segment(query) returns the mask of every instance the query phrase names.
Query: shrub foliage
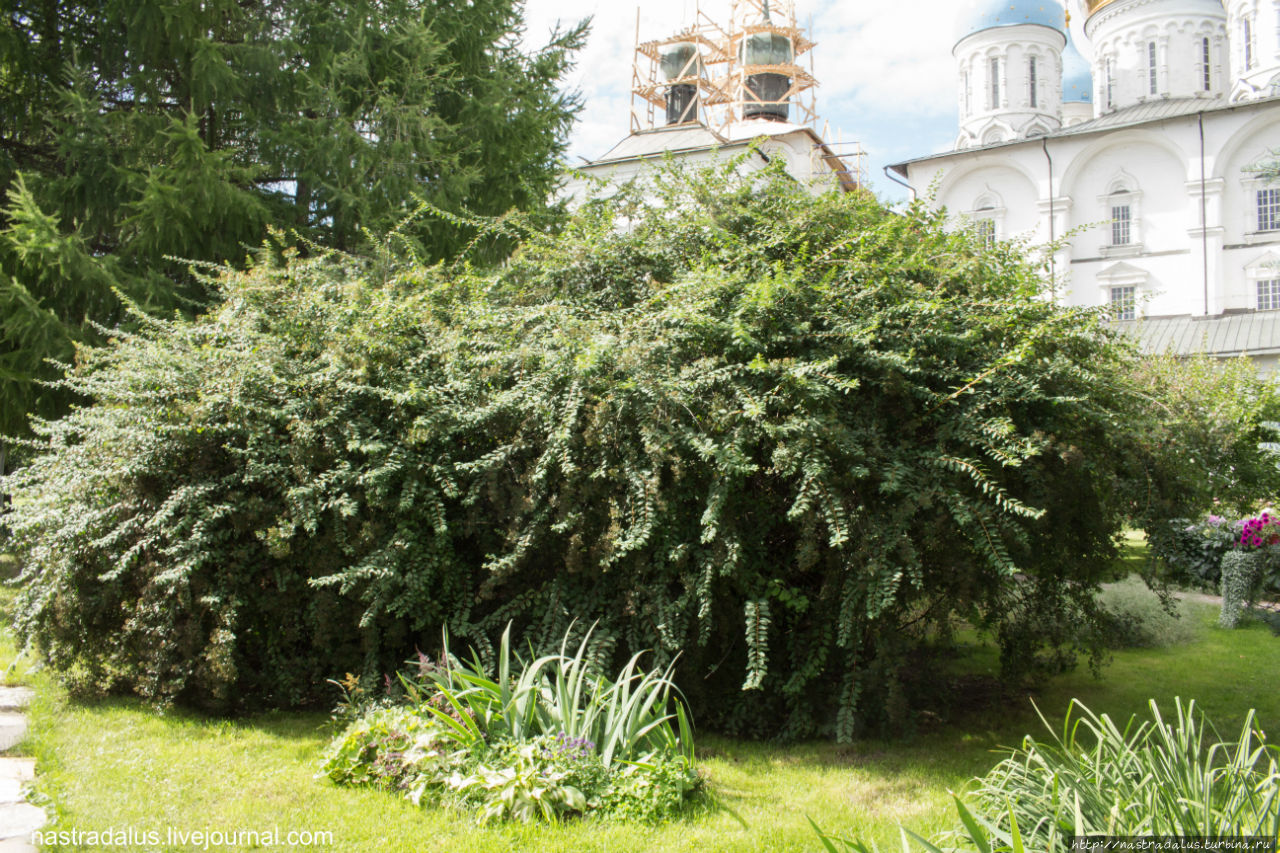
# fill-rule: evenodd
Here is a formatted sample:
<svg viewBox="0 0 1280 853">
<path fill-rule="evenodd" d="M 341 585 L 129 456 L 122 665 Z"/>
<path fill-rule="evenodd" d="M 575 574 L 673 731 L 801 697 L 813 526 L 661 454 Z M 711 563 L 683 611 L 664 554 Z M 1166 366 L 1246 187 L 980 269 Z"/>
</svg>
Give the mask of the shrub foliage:
<svg viewBox="0 0 1280 853">
<path fill-rule="evenodd" d="M 8 520 L 27 560 L 18 629 L 59 670 L 87 683 L 222 708 L 319 700 L 326 677 L 349 670 L 376 677 L 447 631 L 491 656 L 491 640 L 508 621 L 539 651 L 555 649 L 571 622 L 598 623 L 594 653 L 619 659 L 649 647 L 663 668 L 680 652 L 675 675 L 701 722 L 735 732 L 852 735 L 864 724 L 908 713 L 920 641 L 959 615 L 995 633 L 1011 675 L 1078 638 L 1129 503 L 1129 354 L 1094 312 L 1054 306 L 1016 245 L 987 252 L 921 207 L 896 216 L 859 195 L 813 197 L 778 176 L 745 185 L 727 175 L 665 178 L 642 204 L 638 192 L 588 204 L 556 237 L 530 232 L 516 256 L 498 271 L 333 254 L 221 274 L 222 307 L 199 320 L 157 320 L 86 355 L 68 385 L 94 403 L 39 428 L 33 462 L 6 483 L 15 496 Z"/>
</svg>

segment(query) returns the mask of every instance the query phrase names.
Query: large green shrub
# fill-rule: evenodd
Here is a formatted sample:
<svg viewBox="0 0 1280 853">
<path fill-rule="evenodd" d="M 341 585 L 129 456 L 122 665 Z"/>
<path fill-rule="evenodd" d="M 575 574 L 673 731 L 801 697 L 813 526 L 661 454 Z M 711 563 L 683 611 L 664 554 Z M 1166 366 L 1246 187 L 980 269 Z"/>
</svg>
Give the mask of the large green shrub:
<svg viewBox="0 0 1280 853">
<path fill-rule="evenodd" d="M 1241 515 L 1280 492 L 1280 470 L 1258 445 L 1271 435 L 1266 424 L 1280 418 L 1280 385 L 1260 372 L 1249 358 L 1217 359 L 1206 356 L 1182 357 L 1165 355 L 1144 358 L 1135 367 L 1132 380 L 1147 403 L 1141 416 L 1146 426 L 1134 436 L 1144 450 L 1140 455 L 1146 479 L 1155 487 L 1149 492 L 1134 493 L 1134 515 L 1155 545 L 1168 536 L 1161 528 L 1169 519 L 1200 516 L 1206 513 Z"/>
<path fill-rule="evenodd" d="M 6 482 L 15 499 L 8 519 L 26 562 L 17 630 L 59 670 L 82 682 L 223 708 L 318 700 L 326 677 L 352 670 L 376 678 L 447 630 L 482 650 L 507 621 L 540 652 L 554 647 L 572 620 L 595 621 L 601 656 L 653 648 L 662 667 L 680 652 L 675 675 L 704 724 L 744 733 L 851 735 L 869 721 L 901 722 L 922 688 L 920 645 L 958 615 L 997 635 L 1011 676 L 1078 642 L 1128 504 L 1120 485 L 1133 469 L 1128 354 L 1093 311 L 1056 307 L 1015 245 L 988 252 L 920 207 L 896 216 L 860 195 L 813 197 L 778 176 L 745 184 L 725 175 L 660 182 L 645 205 L 633 194 L 590 204 L 556 237 L 534 234 L 500 272 L 333 255 L 221 275 L 222 307 L 198 321 L 156 321 L 84 356 L 69 385 L 93 403 L 39 429 L 32 463 Z"/>
</svg>

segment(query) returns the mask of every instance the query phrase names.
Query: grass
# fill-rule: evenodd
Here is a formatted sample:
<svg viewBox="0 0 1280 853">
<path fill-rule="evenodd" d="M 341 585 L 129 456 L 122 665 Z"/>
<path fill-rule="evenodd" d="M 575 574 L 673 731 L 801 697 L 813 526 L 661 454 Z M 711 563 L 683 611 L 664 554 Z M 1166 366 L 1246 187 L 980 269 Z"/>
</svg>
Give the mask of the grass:
<svg viewBox="0 0 1280 853">
<path fill-rule="evenodd" d="M 655 827 L 578 821 L 556 826 L 477 827 L 469 816 L 417 807 L 380 791 L 343 789 L 313 777 L 332 730 L 322 713 L 275 713 L 240 721 L 212 720 L 184 713 L 158 713 L 132 700 L 74 703 L 45 676 L 33 674 L 39 696 L 31 711 L 32 733 L 23 747 L 39 761 L 39 793 L 49 797 L 57 829 L 87 832 L 129 828 L 162 833 L 158 850 L 189 850 L 193 847 L 165 841 L 164 832 L 241 829 L 332 832 L 332 843 L 314 848 L 345 851 L 498 850 L 604 850 L 811 851 L 818 847 L 806 815 L 829 832 L 875 840 L 887 849 L 897 849 L 897 823 L 926 836 L 954 825 L 954 809 L 946 792 L 987 771 L 1000 757 L 992 751 L 1040 729 L 1028 696 L 1020 696 L 904 742 L 863 741 L 849 748 L 820 742 L 782 747 L 704 736 L 699 740 L 700 766 L 709 774 L 716 801 L 679 820 Z M 1118 651 L 1099 681 L 1084 669 L 1058 679 L 1034 698 L 1049 719 L 1060 719 L 1070 698 L 1079 697 L 1094 711 L 1122 718 L 1143 711 L 1150 697 L 1171 708 L 1174 697 L 1195 698 L 1224 733 L 1237 729 L 1248 708 L 1257 708 L 1262 728 L 1280 732 L 1280 692 L 1274 688 L 1274 673 L 1280 670 L 1280 642 L 1264 624 L 1252 620 L 1234 632 L 1217 629 L 1213 605 L 1190 604 L 1185 617 L 1195 622 L 1194 644 Z M 12 644 L 0 647 L 1 664 L 11 662 Z M 95 849 L 92 844 L 44 849 Z"/>
<path fill-rule="evenodd" d="M 1115 563 L 1118 578 L 1124 578 L 1134 574 L 1142 575 L 1150 558 L 1144 530 L 1128 529 L 1124 533 L 1119 546 L 1119 556 Z"/>
</svg>

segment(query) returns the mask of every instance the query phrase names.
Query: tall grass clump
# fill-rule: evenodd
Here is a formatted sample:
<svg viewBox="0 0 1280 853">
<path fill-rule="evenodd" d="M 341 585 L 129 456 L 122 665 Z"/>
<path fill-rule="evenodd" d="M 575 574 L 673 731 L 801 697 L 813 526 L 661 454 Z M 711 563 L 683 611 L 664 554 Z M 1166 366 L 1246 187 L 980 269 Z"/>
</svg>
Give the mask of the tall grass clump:
<svg viewBox="0 0 1280 853">
<path fill-rule="evenodd" d="M 1166 722 L 1154 700 L 1150 701 L 1150 719 L 1139 721 L 1136 714 L 1120 729 L 1107 714 L 1097 715 L 1073 699 L 1059 731 L 1042 718 L 1051 738 L 1040 742 L 1029 736 L 990 772 L 976 780 L 966 802 L 953 794 L 959 826 L 931 840 L 900 827 L 902 852 L 964 853 L 1067 853 L 1072 836 L 1163 836 L 1208 837 L 1253 836 L 1275 840 L 1280 831 L 1280 747 L 1269 744 L 1250 710 L 1236 739 L 1224 742 L 1192 701 L 1185 704 L 1175 699 L 1176 718 Z M 830 834 L 811 822 L 823 848 L 829 852 L 876 853 L 875 845 Z"/>
<path fill-rule="evenodd" d="M 1009 833 L 1015 820 L 1029 850 L 1066 851 L 1068 835 L 1278 836 L 1280 828 L 1280 747 L 1268 743 L 1251 710 L 1234 740 L 1223 741 L 1193 701 L 1176 700 L 1175 717 L 1167 721 L 1154 701 L 1150 702 L 1150 719 L 1140 721 L 1135 715 L 1121 728 L 1106 714 L 1096 715 L 1074 699 L 1059 732 L 1052 730 L 1047 742 L 1028 737 L 978 783 L 973 796 L 976 806 L 1001 832 Z"/>
<path fill-rule="evenodd" d="M 435 689 L 436 705 L 426 704 L 423 696 L 431 694 L 412 682 L 405 683 L 411 704 L 424 706 L 449 729 L 450 736 L 466 747 L 480 740 L 528 740 L 540 735 L 551 734 L 593 743 L 606 767 L 616 761 L 645 761 L 664 751 L 693 758 L 692 728 L 685 705 L 671 677 L 673 666 L 644 672 L 639 666 L 643 653 L 635 654 L 612 680 L 596 669 L 589 653 L 591 630 L 584 635 L 572 655 L 567 633 L 558 653 L 523 662 L 511 653 L 510 626 L 502 635 L 497 654 L 496 673 L 490 675 L 476 652 L 466 664 L 448 655 L 442 667 L 424 667 L 430 687 Z"/>
</svg>

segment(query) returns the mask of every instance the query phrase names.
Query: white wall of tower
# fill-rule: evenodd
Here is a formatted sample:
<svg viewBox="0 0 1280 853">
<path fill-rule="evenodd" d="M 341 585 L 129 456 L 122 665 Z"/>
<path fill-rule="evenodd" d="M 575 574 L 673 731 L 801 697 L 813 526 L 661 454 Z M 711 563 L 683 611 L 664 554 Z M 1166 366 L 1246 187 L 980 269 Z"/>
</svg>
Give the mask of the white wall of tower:
<svg viewBox="0 0 1280 853">
<path fill-rule="evenodd" d="M 1103 7 L 1086 21 L 1085 32 L 1093 49 L 1092 63 L 1095 89 L 1095 109 L 1098 114 L 1159 98 L 1223 98 L 1228 91 L 1229 59 L 1226 19 L 1220 0 L 1119 0 Z"/>
<path fill-rule="evenodd" d="M 1062 122 L 1062 51 L 1066 40 L 1061 33 L 1044 26 L 1030 24 L 989 29 L 962 38 L 953 49 L 958 71 L 960 132 L 956 142 L 958 148 L 987 144 L 1040 134 L 1058 129 Z"/>
<path fill-rule="evenodd" d="M 1234 101 L 1280 93 L 1280 0 L 1226 0 L 1227 30 L 1231 42 L 1230 59 L 1230 71 L 1233 84 L 1230 95 Z"/>
</svg>

